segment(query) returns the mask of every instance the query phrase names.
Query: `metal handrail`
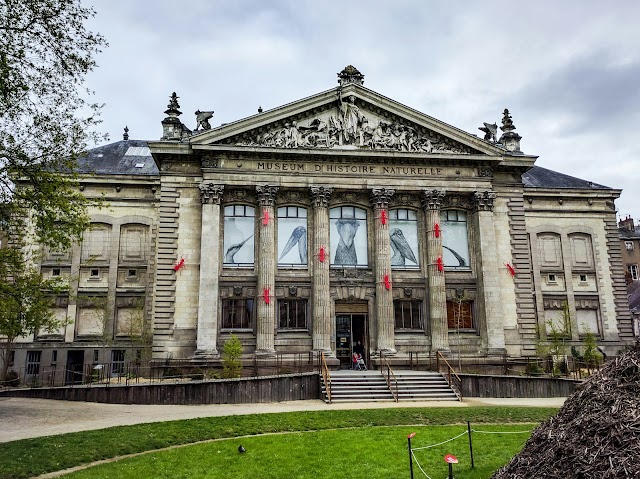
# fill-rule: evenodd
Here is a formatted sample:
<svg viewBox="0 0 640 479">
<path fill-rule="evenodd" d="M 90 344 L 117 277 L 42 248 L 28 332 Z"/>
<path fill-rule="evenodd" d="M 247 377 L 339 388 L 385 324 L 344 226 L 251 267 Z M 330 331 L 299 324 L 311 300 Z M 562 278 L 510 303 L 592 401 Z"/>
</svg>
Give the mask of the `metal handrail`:
<svg viewBox="0 0 640 479">
<path fill-rule="evenodd" d="M 461 379 L 449 363 L 442 353 L 439 350 L 437 353 L 437 364 L 438 372 L 440 372 L 440 360 L 444 361 L 447 369 L 447 374 L 445 377 L 449 385 L 459 397 L 461 399 L 463 398 L 462 389 L 462 383 Z"/>
<path fill-rule="evenodd" d="M 380 358 L 381 368 L 384 367 L 386 368 L 386 376 L 383 370 L 382 374 L 385 378 L 388 387 L 393 397 L 395 402 L 399 402 L 399 391 L 398 382 L 396 377 L 387 360 L 380 352 Z M 392 376 L 395 386 L 395 393 L 391 383 L 391 378 Z"/>
<path fill-rule="evenodd" d="M 332 402 L 331 395 L 331 379 L 329 370 L 326 361 L 325 356 L 323 351 L 321 354 L 321 365 L 322 375 L 329 404 Z"/>
</svg>

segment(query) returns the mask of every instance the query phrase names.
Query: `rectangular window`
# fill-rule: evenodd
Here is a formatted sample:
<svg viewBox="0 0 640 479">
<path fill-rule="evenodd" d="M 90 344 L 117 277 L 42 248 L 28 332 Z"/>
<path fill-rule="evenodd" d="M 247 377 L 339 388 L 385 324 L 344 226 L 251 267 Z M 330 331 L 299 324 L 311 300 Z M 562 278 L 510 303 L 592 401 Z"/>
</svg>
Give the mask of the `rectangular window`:
<svg viewBox="0 0 640 479">
<path fill-rule="evenodd" d="M 100 270 L 98 269 L 91 269 L 90 272 L 90 277 L 94 279 L 96 278 L 100 278 Z"/>
<path fill-rule="evenodd" d="M 27 351 L 26 370 L 26 375 L 38 375 L 40 366 L 41 355 L 41 351 Z"/>
<path fill-rule="evenodd" d="M 9 354 L 9 366 L 14 366 L 15 360 L 15 350 L 11 350 Z"/>
<path fill-rule="evenodd" d="M 446 210 L 441 212 L 441 218 L 442 242 L 443 254 L 442 259 L 447 270 L 452 269 L 470 269 L 470 260 L 468 239 L 467 216 L 466 211 L 456 210 Z"/>
<path fill-rule="evenodd" d="M 224 299 L 222 302 L 222 329 L 251 329 L 253 322 L 254 299 Z"/>
<path fill-rule="evenodd" d="M 278 267 L 288 267 L 305 266 L 308 264 L 307 237 L 307 211 L 305 208 L 293 206 L 278 207 L 277 213 L 278 217 L 278 243 L 277 247 L 278 255 Z"/>
<path fill-rule="evenodd" d="M 634 249 L 634 246 L 632 241 L 625 241 L 625 247 L 627 251 L 630 251 Z"/>
<path fill-rule="evenodd" d="M 448 328 L 451 330 L 474 329 L 473 312 L 473 301 L 447 301 L 447 314 Z"/>
<path fill-rule="evenodd" d="M 305 299 L 287 299 L 287 300 L 278 300 L 278 305 L 279 329 L 307 329 L 307 319 L 308 301 Z"/>
<path fill-rule="evenodd" d="M 634 264 L 630 264 L 629 266 L 628 264 L 628 271 L 634 281 L 638 280 L 640 279 L 640 275 L 638 265 Z"/>
<path fill-rule="evenodd" d="M 255 211 L 253 207 L 242 205 L 229 205 L 224 207 L 224 219 L 223 262 L 226 267 L 233 266 L 252 266 L 254 263 L 254 221 Z"/>
<path fill-rule="evenodd" d="M 98 350 L 94 350 L 93 357 L 93 361 L 94 363 L 98 363 L 99 359 L 99 352 Z"/>
<path fill-rule="evenodd" d="M 395 329 L 423 329 L 422 312 L 422 302 L 413 300 L 395 300 L 394 305 Z"/>
<path fill-rule="evenodd" d="M 52 366 L 56 365 L 57 361 L 57 355 L 58 351 L 57 350 L 53 350 L 52 352 L 51 363 Z"/>
<path fill-rule="evenodd" d="M 557 283 L 557 278 L 555 274 L 548 274 L 547 281 L 548 283 L 553 284 Z"/>
<path fill-rule="evenodd" d="M 59 268 L 53 268 L 51 273 L 52 277 L 59 277 L 61 274 L 61 269 Z"/>
<path fill-rule="evenodd" d="M 125 350 L 111 350 L 111 369 L 112 375 L 119 375 L 124 374 L 125 370 Z"/>
</svg>

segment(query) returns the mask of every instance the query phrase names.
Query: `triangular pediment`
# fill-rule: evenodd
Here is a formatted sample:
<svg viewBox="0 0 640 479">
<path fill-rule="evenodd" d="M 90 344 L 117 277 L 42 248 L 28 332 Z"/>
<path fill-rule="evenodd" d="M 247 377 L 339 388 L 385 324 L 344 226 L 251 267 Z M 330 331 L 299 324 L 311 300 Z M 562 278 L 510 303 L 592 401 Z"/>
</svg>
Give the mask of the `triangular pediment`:
<svg viewBox="0 0 640 479">
<path fill-rule="evenodd" d="M 501 156 L 506 153 L 502 148 L 387 98 L 360 85 L 351 84 L 344 87 L 340 87 L 210 130 L 199 133 L 191 137 L 191 146 L 215 146 L 263 148 L 291 150 L 372 150 L 430 154 L 481 155 Z"/>
</svg>

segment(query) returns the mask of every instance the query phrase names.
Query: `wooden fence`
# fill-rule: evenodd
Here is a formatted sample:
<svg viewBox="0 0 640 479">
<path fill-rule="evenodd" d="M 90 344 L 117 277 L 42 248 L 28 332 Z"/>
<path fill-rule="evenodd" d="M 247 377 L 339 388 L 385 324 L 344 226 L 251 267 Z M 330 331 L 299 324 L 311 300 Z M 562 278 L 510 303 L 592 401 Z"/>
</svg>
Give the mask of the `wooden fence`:
<svg viewBox="0 0 640 479">
<path fill-rule="evenodd" d="M 540 377 L 498 376 L 459 374 L 462 384 L 463 397 L 523 398 L 567 397 L 571 395 L 582 381 L 568 379 Z"/>
<path fill-rule="evenodd" d="M 318 372 L 276 376 L 269 376 L 220 380 L 180 382 L 172 384 L 141 384 L 119 385 L 115 384 L 99 387 L 73 386 L 49 388 L 16 389 L 0 392 L 0 396 L 4 396 L 94 402 L 121 404 L 154 404 L 177 405 L 210 404 L 262 403 L 314 399 L 320 398 L 320 386 Z"/>
</svg>

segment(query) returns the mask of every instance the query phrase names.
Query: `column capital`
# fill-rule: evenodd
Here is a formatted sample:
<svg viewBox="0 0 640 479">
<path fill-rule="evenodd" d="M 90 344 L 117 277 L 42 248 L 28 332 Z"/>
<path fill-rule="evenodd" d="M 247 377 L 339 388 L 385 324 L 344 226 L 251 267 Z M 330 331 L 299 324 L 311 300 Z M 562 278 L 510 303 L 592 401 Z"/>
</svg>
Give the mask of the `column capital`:
<svg viewBox="0 0 640 479">
<path fill-rule="evenodd" d="M 310 192 L 313 202 L 313 206 L 316 208 L 327 208 L 329 202 L 330 196 L 333 192 L 333 188 L 329 188 L 321 186 L 310 186 Z"/>
<path fill-rule="evenodd" d="M 395 193 L 395 189 L 379 188 L 372 188 L 370 191 L 370 201 L 372 205 L 376 208 L 387 208 L 389 204 L 390 199 Z"/>
<path fill-rule="evenodd" d="M 481 192 L 477 191 L 472 194 L 471 199 L 474 211 L 493 211 L 494 207 L 494 201 L 497 195 L 494 191 L 488 190 L 487 191 Z"/>
<path fill-rule="evenodd" d="M 256 192 L 258 196 L 258 201 L 260 206 L 266 207 L 275 205 L 276 195 L 279 189 L 279 186 L 265 185 L 257 185 L 256 188 Z"/>
<path fill-rule="evenodd" d="M 422 192 L 422 196 L 421 200 L 423 209 L 428 210 L 439 210 L 442 206 L 445 197 L 446 191 L 442 190 L 432 189 L 423 189 Z"/>
<path fill-rule="evenodd" d="M 202 204 L 206 204 L 210 203 L 215 204 L 220 204 L 222 200 L 224 191 L 224 185 L 214 184 L 210 182 L 203 182 L 199 184 L 200 194 Z"/>
</svg>

